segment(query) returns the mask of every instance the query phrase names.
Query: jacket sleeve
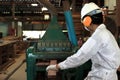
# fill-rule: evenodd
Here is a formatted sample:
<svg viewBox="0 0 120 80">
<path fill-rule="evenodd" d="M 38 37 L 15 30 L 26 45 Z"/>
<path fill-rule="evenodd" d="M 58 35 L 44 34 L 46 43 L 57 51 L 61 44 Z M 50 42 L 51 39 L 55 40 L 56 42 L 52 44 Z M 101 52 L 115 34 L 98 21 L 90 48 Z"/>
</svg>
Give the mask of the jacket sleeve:
<svg viewBox="0 0 120 80">
<path fill-rule="evenodd" d="M 69 57 L 65 60 L 62 62 L 58 64 L 61 70 L 62 69 L 66 69 L 76 67 L 83 64 L 84 63 L 89 60 L 92 56 L 96 54 L 99 48 L 99 44 L 96 42 L 97 41 L 91 38 L 89 38 L 83 45 L 76 53 Z"/>
</svg>

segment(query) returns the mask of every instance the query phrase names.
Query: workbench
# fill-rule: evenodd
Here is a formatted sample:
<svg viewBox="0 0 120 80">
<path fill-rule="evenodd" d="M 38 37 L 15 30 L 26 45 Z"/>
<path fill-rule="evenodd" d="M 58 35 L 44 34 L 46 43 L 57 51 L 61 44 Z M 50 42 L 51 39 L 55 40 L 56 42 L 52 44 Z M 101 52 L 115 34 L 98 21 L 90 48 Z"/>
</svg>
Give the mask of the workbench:
<svg viewBox="0 0 120 80">
<path fill-rule="evenodd" d="M 1 40 L 0 43 L 0 71 L 4 69 L 3 68 L 5 69 L 7 66 L 14 62 L 15 53 L 14 52 L 14 45 L 15 41 L 7 41 Z"/>
</svg>

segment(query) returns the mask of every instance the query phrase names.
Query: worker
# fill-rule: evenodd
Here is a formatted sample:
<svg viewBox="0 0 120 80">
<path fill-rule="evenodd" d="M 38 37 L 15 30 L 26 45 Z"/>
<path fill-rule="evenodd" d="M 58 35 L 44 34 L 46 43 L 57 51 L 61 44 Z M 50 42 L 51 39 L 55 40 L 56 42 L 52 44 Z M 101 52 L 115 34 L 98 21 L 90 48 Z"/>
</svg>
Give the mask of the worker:
<svg viewBox="0 0 120 80">
<path fill-rule="evenodd" d="M 85 29 L 92 32 L 92 34 L 89 38 L 81 47 L 76 53 L 70 56 L 65 60 L 57 64 L 53 65 L 49 65 L 46 69 L 47 71 L 50 70 L 62 70 L 72 68 L 79 66 L 83 64 L 89 60 L 91 59 L 92 63 L 91 72 L 90 70 L 87 76 L 84 80 L 118 80 L 116 72 L 120 64 L 120 48 L 119 48 L 117 43 L 113 35 L 112 34 L 106 27 L 103 23 L 103 18 L 102 11 L 99 6 L 92 2 L 88 3 L 87 3 L 82 7 L 81 12 L 81 21 L 85 27 Z"/>
</svg>

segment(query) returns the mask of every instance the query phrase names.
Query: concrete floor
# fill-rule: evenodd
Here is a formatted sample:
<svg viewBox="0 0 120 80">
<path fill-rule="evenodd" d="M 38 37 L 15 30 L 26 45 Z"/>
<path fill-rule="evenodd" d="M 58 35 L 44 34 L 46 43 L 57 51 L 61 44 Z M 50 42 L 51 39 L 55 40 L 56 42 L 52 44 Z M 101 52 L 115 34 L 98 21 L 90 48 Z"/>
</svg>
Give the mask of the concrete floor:
<svg viewBox="0 0 120 80">
<path fill-rule="evenodd" d="M 24 63 L 12 76 L 7 80 L 26 80 L 26 74 L 25 70 L 26 64 Z"/>
<path fill-rule="evenodd" d="M 5 70 L 1 72 L 0 73 L 0 80 L 26 80 L 26 74 L 25 70 L 26 68 L 26 63 L 23 63 L 16 71 L 16 73 L 15 71 L 11 77 L 8 78 L 10 79 L 7 78 L 10 73 L 11 75 L 11 71 L 12 72 L 22 63 L 25 58 L 25 52 L 24 51 L 18 54 L 18 56 L 20 56 L 15 58 L 15 63 L 10 66 Z"/>
</svg>

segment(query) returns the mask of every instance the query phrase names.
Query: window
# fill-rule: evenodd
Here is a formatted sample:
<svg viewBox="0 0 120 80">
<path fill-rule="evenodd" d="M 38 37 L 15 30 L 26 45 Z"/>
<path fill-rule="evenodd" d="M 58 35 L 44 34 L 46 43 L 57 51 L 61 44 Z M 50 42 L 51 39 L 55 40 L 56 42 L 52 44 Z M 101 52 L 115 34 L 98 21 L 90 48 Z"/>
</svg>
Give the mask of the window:
<svg viewBox="0 0 120 80">
<path fill-rule="evenodd" d="M 23 31 L 23 36 L 25 36 L 25 38 L 42 38 L 45 33 L 45 31 Z"/>
</svg>

